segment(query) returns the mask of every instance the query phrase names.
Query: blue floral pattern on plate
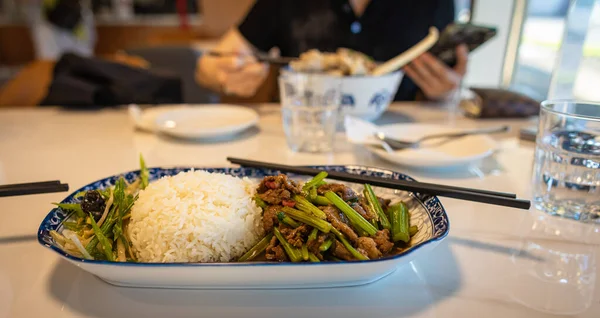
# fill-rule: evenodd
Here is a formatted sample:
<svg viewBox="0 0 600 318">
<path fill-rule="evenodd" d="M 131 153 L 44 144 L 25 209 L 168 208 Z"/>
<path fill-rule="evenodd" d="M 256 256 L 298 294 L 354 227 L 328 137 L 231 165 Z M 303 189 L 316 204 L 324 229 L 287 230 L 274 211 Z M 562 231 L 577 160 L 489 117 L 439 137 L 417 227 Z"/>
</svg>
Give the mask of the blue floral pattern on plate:
<svg viewBox="0 0 600 318">
<path fill-rule="evenodd" d="M 419 226 L 419 232 L 412 239 L 410 248 L 399 254 L 388 258 L 395 258 L 400 257 L 428 243 L 443 239 L 449 232 L 449 220 L 444 208 L 437 197 L 428 195 L 410 193 L 396 190 L 378 188 L 376 192 L 381 196 L 397 201 L 401 200 L 407 203 L 412 212 L 411 224 Z M 85 260 L 65 253 L 57 246 L 50 234 L 51 230 L 62 231 L 62 222 L 69 218 L 70 214 L 59 208 L 53 208 L 42 222 L 38 231 L 38 240 L 40 244 L 53 250 L 63 256 L 75 261 L 99 263 L 107 263 L 125 265 L 176 265 L 178 264 L 133 263 L 116 263 L 103 261 Z M 222 173 L 240 177 L 246 177 L 252 179 L 260 179 L 265 176 L 279 174 L 277 170 L 250 168 L 203 168 L 178 167 L 174 168 L 149 168 L 150 181 L 173 175 L 194 169 L 203 170 L 214 173 Z M 331 171 L 344 172 L 353 174 L 401 180 L 414 181 L 414 179 L 406 175 L 388 170 L 361 166 L 348 165 L 344 166 L 339 165 L 335 166 L 311 166 L 314 168 Z M 72 203 L 80 201 L 74 197 L 78 192 L 111 187 L 122 176 L 129 182 L 135 181 L 139 176 L 139 170 L 113 176 L 93 182 L 75 191 L 60 203 Z M 355 188 L 361 185 L 347 183 Z M 288 175 L 294 179 L 300 176 Z M 370 260 L 366 262 L 373 262 L 379 260 Z M 197 265 L 210 265 L 208 264 L 193 264 Z M 301 263 L 307 265 L 312 263 Z"/>
</svg>

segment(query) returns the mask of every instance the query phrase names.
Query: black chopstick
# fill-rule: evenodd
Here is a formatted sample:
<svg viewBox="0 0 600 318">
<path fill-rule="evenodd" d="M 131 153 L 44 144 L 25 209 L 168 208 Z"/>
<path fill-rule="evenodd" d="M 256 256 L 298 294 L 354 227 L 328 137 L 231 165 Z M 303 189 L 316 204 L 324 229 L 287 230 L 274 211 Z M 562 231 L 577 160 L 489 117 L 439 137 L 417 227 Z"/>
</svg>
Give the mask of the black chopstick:
<svg viewBox="0 0 600 318">
<path fill-rule="evenodd" d="M 12 184 L 0 185 L 0 189 L 16 188 L 25 187 L 38 186 L 42 186 L 57 185 L 61 183 L 59 180 L 55 180 L 51 181 L 47 181 L 39 182 L 28 183 Z"/>
<path fill-rule="evenodd" d="M 483 203 L 522 209 L 529 209 L 531 205 L 530 201 L 526 200 L 516 199 L 516 195 L 508 193 L 495 192 L 486 190 L 473 189 L 427 183 L 371 177 L 333 171 L 328 171 L 328 178 L 347 182 L 368 183 L 374 186 L 440 196 L 458 199 Z M 312 168 L 292 166 L 228 157 L 227 160 L 232 163 L 247 167 L 264 168 L 281 171 L 281 172 L 308 175 L 317 175 L 321 170 Z"/>
<path fill-rule="evenodd" d="M 286 65 L 298 58 L 290 57 L 272 57 L 266 54 L 262 53 L 255 53 L 251 55 L 256 59 L 256 60 L 260 62 L 278 65 Z M 205 51 L 204 50 L 203 54 L 216 57 L 239 56 L 243 56 L 243 54 L 232 52 Z"/>
<path fill-rule="evenodd" d="M 64 192 L 69 190 L 68 184 L 64 184 L 59 181 L 47 181 L 43 182 L 25 183 L 18 184 L 0 185 L 0 197 L 16 196 L 47 193 Z"/>
</svg>

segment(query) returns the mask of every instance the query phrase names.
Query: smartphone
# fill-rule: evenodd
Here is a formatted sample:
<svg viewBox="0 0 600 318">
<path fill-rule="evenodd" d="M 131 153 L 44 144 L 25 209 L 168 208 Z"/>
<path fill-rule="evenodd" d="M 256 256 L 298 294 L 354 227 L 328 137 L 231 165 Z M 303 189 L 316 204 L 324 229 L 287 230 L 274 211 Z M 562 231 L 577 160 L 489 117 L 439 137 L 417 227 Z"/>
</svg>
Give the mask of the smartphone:
<svg viewBox="0 0 600 318">
<path fill-rule="evenodd" d="M 474 25 L 475 24 L 451 24 L 446 27 L 440 36 L 438 42 L 431 48 L 429 52 L 450 66 L 454 66 L 456 63 L 456 47 L 461 44 L 466 44 L 470 53 L 494 37 L 497 32 L 496 28 L 491 27 Z"/>
</svg>

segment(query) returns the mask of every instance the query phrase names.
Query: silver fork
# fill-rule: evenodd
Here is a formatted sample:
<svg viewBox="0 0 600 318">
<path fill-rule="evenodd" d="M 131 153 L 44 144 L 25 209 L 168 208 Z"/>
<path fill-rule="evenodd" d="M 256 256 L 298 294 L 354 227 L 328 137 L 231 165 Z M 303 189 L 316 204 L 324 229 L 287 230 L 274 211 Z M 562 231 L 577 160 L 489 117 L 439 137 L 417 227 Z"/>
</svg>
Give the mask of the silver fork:
<svg viewBox="0 0 600 318">
<path fill-rule="evenodd" d="M 423 137 L 415 141 L 409 141 L 401 140 L 393 138 L 387 136 L 382 132 L 377 132 L 374 134 L 376 138 L 382 141 L 388 145 L 392 148 L 396 150 L 410 148 L 419 148 L 421 144 L 425 141 L 435 139 L 449 140 L 471 135 L 490 134 L 506 132 L 510 131 L 510 126 L 500 126 L 498 127 L 484 128 L 465 131 L 448 133 L 438 134 L 431 135 Z"/>
</svg>

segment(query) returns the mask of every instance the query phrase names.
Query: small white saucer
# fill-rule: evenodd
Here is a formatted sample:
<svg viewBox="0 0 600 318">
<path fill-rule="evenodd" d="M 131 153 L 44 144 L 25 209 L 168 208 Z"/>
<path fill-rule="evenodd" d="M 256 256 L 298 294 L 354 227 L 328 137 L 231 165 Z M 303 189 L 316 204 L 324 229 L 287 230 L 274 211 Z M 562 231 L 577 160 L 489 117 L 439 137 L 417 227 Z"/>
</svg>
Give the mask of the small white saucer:
<svg viewBox="0 0 600 318">
<path fill-rule="evenodd" d="M 370 151 L 385 160 L 401 165 L 417 167 L 436 167 L 434 168 L 466 165 L 480 160 L 494 153 L 498 146 L 497 142 L 488 135 L 474 135 L 451 140 L 441 143 L 435 140 L 430 143 L 425 143 L 421 148 L 399 150 L 391 153 L 375 146 L 366 146 Z M 449 127 L 441 125 L 417 124 L 396 124 L 392 125 L 381 126 L 380 130 L 390 137 L 408 141 L 412 141 L 428 135 L 458 131 L 462 131 L 463 129 Z"/>
<path fill-rule="evenodd" d="M 173 137 L 190 139 L 211 138 L 238 133 L 251 127 L 257 124 L 259 119 L 257 112 L 247 107 L 219 104 L 181 108 L 164 112 L 155 117 L 155 126 L 157 131 Z"/>
</svg>

